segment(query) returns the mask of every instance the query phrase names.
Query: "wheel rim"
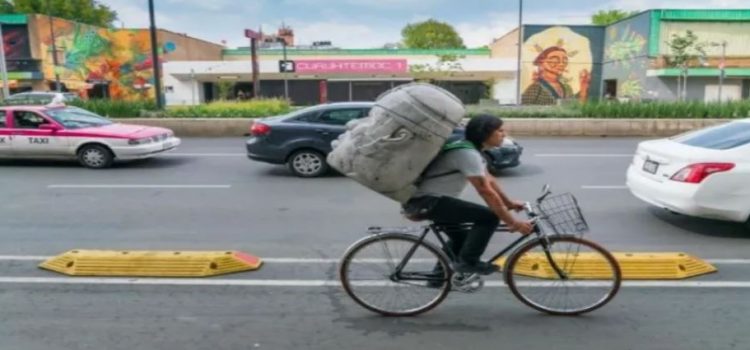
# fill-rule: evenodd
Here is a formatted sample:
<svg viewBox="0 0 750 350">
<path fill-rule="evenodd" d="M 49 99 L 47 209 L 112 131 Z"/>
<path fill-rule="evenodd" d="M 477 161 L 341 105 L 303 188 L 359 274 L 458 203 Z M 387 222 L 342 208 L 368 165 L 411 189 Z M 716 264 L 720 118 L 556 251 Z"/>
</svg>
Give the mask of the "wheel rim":
<svg viewBox="0 0 750 350">
<path fill-rule="evenodd" d="M 404 267 L 401 273 L 416 276 L 424 276 L 435 275 L 438 286 L 430 288 L 427 281 L 412 280 L 408 281 L 394 279 L 392 273 L 415 242 L 410 240 L 393 237 L 368 241 L 346 256 L 341 272 L 344 285 L 350 296 L 361 305 L 373 311 L 387 315 L 411 315 L 426 311 L 441 301 L 450 286 L 448 279 L 448 273 L 434 272 L 437 265 L 441 266 L 444 272 L 448 267 L 441 264 L 435 265 L 439 260 L 436 253 L 421 245 L 417 248 L 409 262 Z M 440 283 L 440 279 L 444 279 L 445 283 Z"/>
<path fill-rule="evenodd" d="M 565 280 L 559 278 L 546 256 L 542 247 L 538 244 L 522 252 L 508 272 L 508 279 L 513 285 L 514 292 L 522 301 L 539 310 L 555 314 L 576 314 L 591 311 L 607 303 L 619 290 L 620 274 L 618 264 L 596 248 L 574 239 L 552 239 L 550 249 L 553 259 L 560 269 L 569 277 Z"/>
<path fill-rule="evenodd" d="M 313 175 L 319 172 L 323 166 L 323 162 L 321 158 L 317 155 L 312 153 L 301 153 L 294 157 L 293 166 L 296 171 L 301 174 L 306 175 Z"/>
<path fill-rule="evenodd" d="M 82 157 L 84 161 L 88 166 L 95 167 L 99 167 L 103 166 L 106 162 L 106 155 L 102 151 L 95 149 L 89 149 L 84 151 Z"/>
</svg>

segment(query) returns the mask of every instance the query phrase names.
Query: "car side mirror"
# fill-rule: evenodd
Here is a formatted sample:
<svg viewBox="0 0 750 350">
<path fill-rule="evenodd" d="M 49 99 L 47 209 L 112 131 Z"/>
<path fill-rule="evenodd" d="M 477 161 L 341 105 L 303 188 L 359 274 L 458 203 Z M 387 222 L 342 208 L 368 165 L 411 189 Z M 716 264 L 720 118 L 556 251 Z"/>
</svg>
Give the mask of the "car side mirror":
<svg viewBox="0 0 750 350">
<path fill-rule="evenodd" d="M 38 129 L 42 130 L 46 130 L 57 131 L 62 129 L 59 125 L 48 123 L 43 123 L 45 124 L 40 124 L 38 127 Z"/>
</svg>

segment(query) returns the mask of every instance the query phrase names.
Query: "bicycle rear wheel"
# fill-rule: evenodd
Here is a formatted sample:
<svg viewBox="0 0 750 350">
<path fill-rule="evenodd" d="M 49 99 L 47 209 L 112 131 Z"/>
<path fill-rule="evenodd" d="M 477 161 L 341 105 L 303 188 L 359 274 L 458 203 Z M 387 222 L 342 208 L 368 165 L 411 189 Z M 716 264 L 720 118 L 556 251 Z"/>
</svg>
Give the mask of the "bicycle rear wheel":
<svg viewBox="0 0 750 350">
<path fill-rule="evenodd" d="M 412 235 L 397 233 L 383 233 L 364 238 L 350 247 L 342 259 L 339 270 L 340 279 L 347 294 L 357 303 L 367 309 L 386 316 L 412 316 L 428 311 L 436 306 L 446 297 L 450 290 L 450 270 L 448 261 L 442 252 L 429 242 L 418 242 L 418 238 Z M 397 268 L 413 248 L 413 253 L 403 266 L 400 273 L 396 274 Z"/>
<path fill-rule="evenodd" d="M 542 312 L 558 315 L 576 315 L 596 310 L 609 302 L 618 292 L 621 282 L 621 273 L 619 265 L 612 255 L 606 250 L 593 242 L 573 236 L 550 236 L 532 241 L 520 248 L 509 257 L 504 270 L 505 281 L 515 296 L 527 305 Z"/>
</svg>

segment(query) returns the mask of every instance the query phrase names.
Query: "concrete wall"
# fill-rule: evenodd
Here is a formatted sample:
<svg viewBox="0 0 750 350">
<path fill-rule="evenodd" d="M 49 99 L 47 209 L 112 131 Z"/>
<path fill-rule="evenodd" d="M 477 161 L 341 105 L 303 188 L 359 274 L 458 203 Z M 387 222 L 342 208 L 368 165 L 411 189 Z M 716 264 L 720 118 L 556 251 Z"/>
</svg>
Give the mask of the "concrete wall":
<svg viewBox="0 0 750 350">
<path fill-rule="evenodd" d="M 499 38 L 494 41 L 489 46 L 491 53 L 490 58 L 502 58 L 517 59 L 518 41 L 518 27 Z"/>
<path fill-rule="evenodd" d="M 225 46 L 214 43 L 191 37 L 185 34 L 176 33 L 167 30 L 159 29 L 157 35 L 157 41 L 163 45 L 171 41 L 175 46 L 175 50 L 167 53 L 164 56 L 165 61 L 217 61 L 222 59 L 222 52 Z"/>
</svg>

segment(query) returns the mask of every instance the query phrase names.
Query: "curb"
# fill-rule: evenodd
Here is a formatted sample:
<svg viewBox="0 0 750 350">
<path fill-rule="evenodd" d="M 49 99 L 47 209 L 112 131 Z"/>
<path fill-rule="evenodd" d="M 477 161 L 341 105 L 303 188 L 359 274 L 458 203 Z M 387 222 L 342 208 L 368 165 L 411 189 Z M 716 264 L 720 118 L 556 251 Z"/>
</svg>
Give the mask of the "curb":
<svg viewBox="0 0 750 350">
<path fill-rule="evenodd" d="M 504 119 L 506 128 L 511 135 L 518 136 L 553 136 L 626 137 L 664 137 L 731 121 L 731 119 L 580 119 L 576 118 L 564 119 L 509 119 Z M 188 137 L 240 137 L 246 135 L 253 119 L 249 118 L 129 118 L 114 120 L 124 123 L 163 127 L 171 129 L 179 136 Z"/>
</svg>

